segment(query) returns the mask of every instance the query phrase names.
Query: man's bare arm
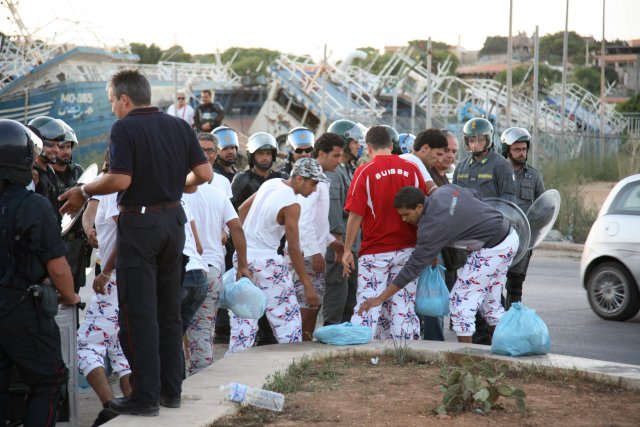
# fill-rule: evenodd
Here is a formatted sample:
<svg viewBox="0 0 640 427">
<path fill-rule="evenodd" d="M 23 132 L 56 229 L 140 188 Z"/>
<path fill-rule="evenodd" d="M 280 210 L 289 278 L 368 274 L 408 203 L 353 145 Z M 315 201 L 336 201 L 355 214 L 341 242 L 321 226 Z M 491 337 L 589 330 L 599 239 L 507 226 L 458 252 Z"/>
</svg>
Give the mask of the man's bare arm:
<svg viewBox="0 0 640 427">
<path fill-rule="evenodd" d="M 342 257 L 343 271 L 343 275 L 348 275 L 355 267 L 353 254 L 351 250 L 355 241 L 363 219 L 363 217 L 350 211 L 347 223 L 344 247 L 344 252 Z"/>
<path fill-rule="evenodd" d="M 237 276 L 238 279 L 243 276 L 250 278 L 253 278 L 248 268 L 247 251 L 247 245 L 245 235 L 239 219 L 235 218 L 227 223 L 234 245 L 238 259 Z"/>
<path fill-rule="evenodd" d="M 82 217 L 82 225 L 84 232 L 87 237 L 88 243 L 94 248 L 98 248 L 98 243 L 96 233 L 96 231 L 94 227 L 95 219 L 99 202 L 98 200 L 92 199 L 88 203 Z"/>
<path fill-rule="evenodd" d="M 295 204 L 284 207 L 281 211 L 284 217 L 285 234 L 289 256 L 297 274 L 303 284 L 306 301 L 310 308 L 317 307 L 319 303 L 318 298 L 310 278 L 305 269 L 303 256 L 299 244 L 299 234 L 298 225 L 301 208 L 299 204 Z"/>
<path fill-rule="evenodd" d="M 131 176 L 125 174 L 109 173 L 103 175 L 94 181 L 83 186 L 85 191 L 89 195 L 100 195 L 109 194 L 125 190 L 131 185 Z M 59 201 L 66 201 L 60 209 L 62 214 L 75 212 L 83 206 L 86 201 L 82 194 L 81 187 L 73 187 L 58 197 Z"/>
<path fill-rule="evenodd" d="M 70 267 L 65 257 L 61 256 L 50 260 L 46 264 L 46 268 L 50 279 L 53 283 L 60 295 L 60 303 L 71 305 L 76 304 L 80 302 L 80 296 L 74 292 L 74 285 Z"/>
</svg>

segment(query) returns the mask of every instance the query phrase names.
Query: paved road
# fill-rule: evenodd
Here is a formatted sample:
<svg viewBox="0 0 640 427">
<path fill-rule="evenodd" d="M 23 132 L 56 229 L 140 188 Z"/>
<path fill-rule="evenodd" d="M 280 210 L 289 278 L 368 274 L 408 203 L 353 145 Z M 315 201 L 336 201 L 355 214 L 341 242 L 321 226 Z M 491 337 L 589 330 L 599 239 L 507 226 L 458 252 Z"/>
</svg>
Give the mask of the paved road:
<svg viewBox="0 0 640 427">
<path fill-rule="evenodd" d="M 585 290 L 580 283 L 579 274 L 579 254 L 571 254 L 560 252 L 540 250 L 534 252 L 524 287 L 523 303 L 528 306 L 535 309 L 549 327 L 552 353 L 616 362 L 640 365 L 640 314 L 627 322 L 615 322 L 602 320 L 592 311 L 588 303 Z M 447 341 L 456 339 L 453 333 L 448 331 L 445 337 Z"/>
</svg>

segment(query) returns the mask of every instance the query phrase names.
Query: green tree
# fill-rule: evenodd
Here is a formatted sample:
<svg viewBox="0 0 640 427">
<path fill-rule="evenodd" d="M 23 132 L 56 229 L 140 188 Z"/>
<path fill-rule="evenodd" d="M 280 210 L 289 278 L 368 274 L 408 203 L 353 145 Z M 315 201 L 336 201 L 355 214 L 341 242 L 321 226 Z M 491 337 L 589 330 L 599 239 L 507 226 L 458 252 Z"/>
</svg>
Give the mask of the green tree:
<svg viewBox="0 0 640 427">
<path fill-rule="evenodd" d="M 180 62 L 193 62 L 193 58 L 191 54 L 185 52 L 183 48 L 178 45 L 174 45 L 168 49 L 163 51 L 160 59 L 161 61 Z"/>
<path fill-rule="evenodd" d="M 512 79 L 514 86 L 522 84 L 526 94 L 532 95 L 533 75 L 532 64 L 524 65 L 513 69 Z M 538 71 L 539 75 L 539 86 L 542 91 L 561 81 L 562 76 L 561 72 L 553 69 L 543 64 L 541 64 Z M 498 73 L 495 79 L 506 85 L 506 71 Z M 523 84 L 523 80 L 526 75 L 526 79 Z"/>
<path fill-rule="evenodd" d="M 560 31 L 552 34 L 546 34 L 540 37 L 540 60 L 549 62 L 557 65 L 562 63 L 563 50 L 564 32 Z M 586 41 L 580 35 L 573 31 L 568 32 L 568 60 L 573 64 L 584 64 L 585 60 L 585 53 Z"/>
<path fill-rule="evenodd" d="M 232 65 L 232 69 L 239 75 L 243 75 L 247 73 L 257 73 L 267 75 L 268 73 L 268 67 L 280 54 L 281 52 L 263 48 L 241 48 L 233 47 L 224 51 L 221 56 L 221 59 L 224 63 L 230 61 L 237 52 L 236 57 Z M 258 68 L 262 62 L 259 72 Z"/>
<path fill-rule="evenodd" d="M 632 97 L 628 100 L 622 103 L 616 105 L 616 110 L 622 113 L 640 113 L 640 94 Z"/>
<path fill-rule="evenodd" d="M 158 46 L 153 43 L 149 46 L 145 44 L 139 43 L 131 43 L 130 46 L 131 52 L 138 55 L 140 58 L 140 63 L 145 64 L 156 64 L 160 59 L 162 55 L 162 51 L 159 46 Z"/>
<path fill-rule="evenodd" d="M 451 51 L 453 47 L 444 42 L 432 41 L 432 72 L 437 72 L 437 65 L 445 62 L 449 58 L 452 63 L 450 69 L 450 73 L 453 74 L 459 64 L 459 60 Z M 409 46 L 413 46 L 413 52 L 412 54 L 413 58 L 423 62 L 426 66 L 427 56 L 427 40 L 413 40 L 408 42 Z"/>
<path fill-rule="evenodd" d="M 577 67 L 571 77 L 571 81 L 580 85 L 594 94 L 600 94 L 600 67 L 596 66 L 591 66 L 589 67 Z M 616 81 L 618 77 L 614 67 L 607 66 L 605 69 L 605 80 L 610 84 Z"/>
<path fill-rule="evenodd" d="M 489 55 L 504 54 L 508 53 L 507 52 L 508 37 L 500 36 L 488 36 L 485 40 L 484 44 L 482 48 L 479 52 L 479 56 Z"/>
</svg>

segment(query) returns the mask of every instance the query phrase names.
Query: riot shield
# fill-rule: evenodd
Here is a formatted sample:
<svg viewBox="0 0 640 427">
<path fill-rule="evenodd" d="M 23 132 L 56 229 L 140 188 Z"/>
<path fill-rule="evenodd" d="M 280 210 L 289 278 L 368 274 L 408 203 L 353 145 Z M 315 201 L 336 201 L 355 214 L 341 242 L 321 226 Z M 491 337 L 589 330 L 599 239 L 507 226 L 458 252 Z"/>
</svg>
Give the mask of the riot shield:
<svg viewBox="0 0 640 427">
<path fill-rule="evenodd" d="M 531 238 L 529 248 L 531 250 L 541 243 L 551 230 L 558 216 L 561 204 L 561 195 L 556 189 L 551 189 L 544 192 L 540 197 L 536 199 L 526 212 L 526 215 L 529 221 L 531 230 Z"/>
<path fill-rule="evenodd" d="M 529 249 L 529 244 L 531 237 L 531 231 L 528 219 L 524 212 L 514 203 L 498 198 L 493 197 L 482 200 L 499 211 L 508 219 L 511 225 L 515 230 L 519 238 L 519 246 L 511 265 L 515 265 L 526 253 Z"/>
<path fill-rule="evenodd" d="M 64 214 L 62 218 L 61 225 L 61 235 L 64 236 L 67 234 L 82 215 L 84 211 L 84 206 L 75 212 L 71 214 Z M 79 178 L 76 186 L 91 183 L 97 176 L 99 171 L 98 166 L 94 163 L 89 166 Z"/>
</svg>

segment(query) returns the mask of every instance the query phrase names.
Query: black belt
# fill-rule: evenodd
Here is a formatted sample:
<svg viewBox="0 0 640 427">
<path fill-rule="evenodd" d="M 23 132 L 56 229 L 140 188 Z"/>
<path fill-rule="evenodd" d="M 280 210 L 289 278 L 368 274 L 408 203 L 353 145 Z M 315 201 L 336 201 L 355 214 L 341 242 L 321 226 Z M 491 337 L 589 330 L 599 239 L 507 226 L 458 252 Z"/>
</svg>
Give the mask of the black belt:
<svg viewBox="0 0 640 427">
<path fill-rule="evenodd" d="M 146 206 L 118 205 L 119 212 L 124 213 L 134 213 L 143 214 L 148 211 L 162 211 L 177 207 L 181 205 L 181 201 L 177 201 L 173 202 L 160 203 Z"/>
</svg>

